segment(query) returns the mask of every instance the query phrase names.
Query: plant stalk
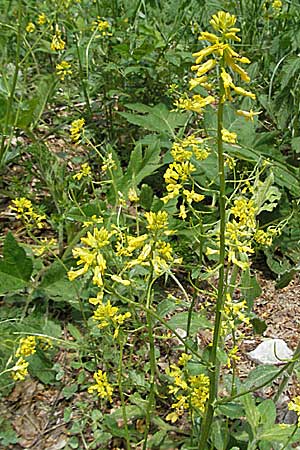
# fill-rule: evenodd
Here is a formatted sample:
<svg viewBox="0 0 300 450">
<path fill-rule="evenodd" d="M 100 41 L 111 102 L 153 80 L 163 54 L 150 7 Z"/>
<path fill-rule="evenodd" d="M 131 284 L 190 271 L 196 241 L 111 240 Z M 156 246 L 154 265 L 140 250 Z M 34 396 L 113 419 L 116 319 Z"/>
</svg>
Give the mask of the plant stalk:
<svg viewBox="0 0 300 450">
<path fill-rule="evenodd" d="M 217 352 L 219 347 L 221 334 L 222 319 L 225 297 L 225 229 L 226 225 L 225 206 L 225 179 L 224 160 L 222 134 L 224 106 L 223 96 L 224 90 L 223 83 L 220 77 L 219 85 L 220 87 L 219 102 L 217 114 L 217 141 L 218 159 L 219 181 L 220 185 L 219 198 L 220 231 L 219 274 L 217 299 L 213 337 L 213 342 L 210 357 L 210 375 L 209 373 L 210 383 L 209 396 L 201 428 L 200 438 L 198 445 L 198 450 L 203 450 L 207 449 L 208 442 L 208 438 L 213 420 L 215 404 L 218 395 L 218 391 L 220 367 L 220 362 L 218 361 Z"/>
</svg>

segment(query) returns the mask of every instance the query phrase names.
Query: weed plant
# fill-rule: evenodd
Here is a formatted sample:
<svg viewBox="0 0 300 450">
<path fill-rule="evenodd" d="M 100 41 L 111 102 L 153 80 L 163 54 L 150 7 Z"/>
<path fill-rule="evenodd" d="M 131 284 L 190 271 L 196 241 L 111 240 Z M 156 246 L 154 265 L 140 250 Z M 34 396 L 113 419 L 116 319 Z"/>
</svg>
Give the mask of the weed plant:
<svg viewBox="0 0 300 450">
<path fill-rule="evenodd" d="M 265 116 L 261 108 L 265 101 L 246 70 L 255 75 L 261 67 L 265 84 L 268 79 L 262 36 L 271 36 L 283 27 L 294 25 L 293 4 L 283 5 L 279 2 L 199 2 L 176 1 L 165 8 L 157 1 L 96 2 L 65 0 L 51 8 L 46 1 L 39 8 L 20 1 L 8 2 L 2 13 L 3 43 L 10 43 L 3 57 L 0 161 L 3 173 L 17 163 L 26 176 L 32 174 L 31 185 L 5 188 L 10 201 L 6 212 L 17 233 L 6 232 L 0 264 L 0 292 L 4 300 L 0 332 L 3 340 L 1 386 L 4 394 L 31 376 L 63 390 L 64 398 L 75 402 L 64 409 L 64 419 L 71 435 L 66 448 L 191 449 L 291 449 L 299 439 L 300 399 L 296 396 L 287 406 L 298 415 L 295 424 L 276 423 L 276 404 L 289 378 L 299 370 L 299 345 L 292 359 L 279 366 L 259 366 L 240 381 L 238 367 L 243 339 L 264 325 L 252 312 L 253 301 L 261 292 L 251 265 L 254 254 L 264 251 L 272 268 L 276 266 L 280 284 L 285 286 L 297 270 L 299 258 L 297 228 L 299 193 L 299 171 L 290 155 L 280 153 L 286 136 L 271 151 L 266 146 L 273 131 L 261 132 L 266 116 L 277 126 L 276 115 Z M 18 439 L 5 420 L 0 425 L 2 443 L 14 444 Z M 278 380 L 279 386 L 272 398 L 264 399 L 260 390 Z M 297 154 L 297 119 L 295 115 L 288 140 Z M 274 251 L 281 241 L 294 252 L 277 260 Z M 62 347 L 71 357 L 67 368 L 55 359 Z M 199 345 L 198 333 L 208 329 L 208 345 Z M 70 370 L 75 379 L 69 386 L 64 384 Z M 279 66 L 273 69 L 271 94 Z M 285 88 L 297 75 L 296 67 Z M 216 5 L 228 10 L 215 13 Z M 254 63 L 248 59 L 248 50 L 254 56 Z M 235 11 L 242 29 L 236 27 Z M 262 60 L 255 60 L 256 48 Z M 187 75 L 190 64 L 193 77 Z"/>
</svg>

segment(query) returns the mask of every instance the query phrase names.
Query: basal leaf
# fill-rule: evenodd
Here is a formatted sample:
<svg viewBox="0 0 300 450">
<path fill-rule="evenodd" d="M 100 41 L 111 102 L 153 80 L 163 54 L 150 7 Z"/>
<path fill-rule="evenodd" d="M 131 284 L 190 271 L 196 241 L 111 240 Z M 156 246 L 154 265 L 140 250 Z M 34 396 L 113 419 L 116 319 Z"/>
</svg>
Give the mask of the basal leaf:
<svg viewBox="0 0 300 450">
<path fill-rule="evenodd" d="M 33 269 L 33 264 L 32 259 L 27 256 L 25 251 L 17 242 L 12 234 L 8 233 L 4 241 L 3 258 L 0 262 L 0 294 L 3 294 L 12 291 L 18 290 L 26 287 L 30 279 Z"/>
</svg>

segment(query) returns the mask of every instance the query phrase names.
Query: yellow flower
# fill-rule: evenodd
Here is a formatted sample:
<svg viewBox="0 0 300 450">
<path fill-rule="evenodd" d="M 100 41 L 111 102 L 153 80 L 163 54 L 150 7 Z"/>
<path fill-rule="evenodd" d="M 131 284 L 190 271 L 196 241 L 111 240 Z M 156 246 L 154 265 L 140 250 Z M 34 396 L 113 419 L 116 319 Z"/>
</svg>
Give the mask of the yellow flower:
<svg viewBox="0 0 300 450">
<path fill-rule="evenodd" d="M 257 99 L 255 94 L 240 87 L 234 86 L 233 87 L 234 91 L 239 95 L 245 96 L 251 98 L 253 100 Z"/>
<path fill-rule="evenodd" d="M 24 356 L 26 357 L 31 355 L 35 353 L 36 351 L 36 340 L 35 336 L 27 336 L 29 337 L 21 338 L 20 341 L 19 346 L 15 354 L 16 357 Z"/>
<path fill-rule="evenodd" d="M 218 31 L 227 37 L 230 36 L 229 38 L 239 41 L 241 40 L 236 36 L 235 35 L 236 32 L 241 31 L 237 28 L 233 28 L 236 22 L 236 17 L 227 12 L 221 11 L 220 10 L 217 14 L 213 15 L 211 21 L 210 19 L 210 23 L 216 32 L 217 31 Z"/>
<path fill-rule="evenodd" d="M 31 201 L 23 197 L 13 200 L 12 202 L 14 206 L 11 207 L 11 210 L 17 212 L 16 217 L 23 220 L 27 226 L 31 228 L 36 227 L 40 229 L 44 228 L 45 224 L 44 220 L 46 220 L 46 214 L 41 215 L 34 211 L 33 206 Z"/>
<path fill-rule="evenodd" d="M 128 200 L 133 203 L 137 203 L 139 201 L 139 197 L 137 193 L 135 188 L 130 188 L 128 192 Z"/>
<path fill-rule="evenodd" d="M 12 378 L 16 381 L 23 381 L 28 373 L 28 368 L 27 370 L 29 363 L 22 357 L 20 357 L 17 361 L 12 369 L 13 373 L 12 374 Z"/>
<path fill-rule="evenodd" d="M 203 108 L 208 105 L 214 102 L 215 98 L 214 97 L 210 95 L 206 97 L 202 97 L 201 95 L 195 95 L 191 98 L 178 98 L 180 99 L 175 101 L 175 107 L 176 105 L 179 109 L 183 109 L 189 111 L 193 111 L 199 113 L 201 113 Z"/>
<path fill-rule="evenodd" d="M 39 15 L 37 21 L 37 22 L 39 25 L 43 25 L 47 22 L 47 18 L 45 14 L 43 13 Z"/>
<path fill-rule="evenodd" d="M 237 110 L 237 114 L 243 117 L 247 120 L 253 121 L 255 116 L 259 115 L 261 113 L 259 112 L 254 112 L 251 108 L 250 111 Z"/>
<path fill-rule="evenodd" d="M 191 402 L 192 406 L 199 410 L 200 412 L 204 412 L 206 402 L 209 396 L 209 384 L 210 386 L 209 378 L 203 374 L 198 375 L 189 377 L 189 382 L 192 390 L 191 393 Z"/>
<path fill-rule="evenodd" d="M 300 396 L 295 396 L 291 402 L 289 402 L 288 407 L 289 410 L 294 411 L 297 413 L 298 417 L 298 427 L 300 427 Z"/>
<path fill-rule="evenodd" d="M 182 353 L 178 360 L 178 365 L 181 366 L 186 366 L 187 362 L 190 360 L 191 360 L 192 357 L 193 356 L 185 353 Z"/>
<path fill-rule="evenodd" d="M 205 198 L 204 195 L 199 194 L 195 192 L 193 191 L 195 190 L 190 191 L 186 189 L 183 190 L 183 195 L 185 195 L 187 201 L 190 205 L 192 202 L 192 201 L 199 202 L 203 200 Z"/>
<path fill-rule="evenodd" d="M 113 35 L 109 32 L 107 31 L 110 29 L 110 25 L 108 21 L 106 20 L 102 20 L 98 15 L 96 22 L 95 20 L 92 24 L 92 29 L 93 31 L 97 29 L 97 30 L 101 32 L 102 36 L 109 36 Z"/>
<path fill-rule="evenodd" d="M 26 27 L 26 32 L 28 33 L 32 33 L 34 32 L 36 27 L 35 26 L 33 22 L 29 22 Z"/>
<path fill-rule="evenodd" d="M 152 231 L 156 232 L 159 230 L 164 230 L 168 228 L 168 213 L 165 211 L 160 211 L 157 213 L 151 212 L 147 212 L 145 213 L 145 217 L 148 223 L 148 224 L 146 228 Z"/>
<path fill-rule="evenodd" d="M 96 382 L 96 383 L 88 388 L 88 393 L 93 393 L 95 390 L 100 398 L 106 399 L 111 402 L 112 402 L 112 397 L 113 389 L 107 379 L 107 375 L 101 370 L 99 370 L 95 373 L 94 373 L 93 377 Z"/>
<path fill-rule="evenodd" d="M 66 61 L 61 61 L 61 63 L 58 63 L 56 66 L 56 73 L 60 78 L 63 82 L 67 75 L 72 75 L 71 64 Z"/>
<path fill-rule="evenodd" d="M 55 33 L 52 37 L 52 40 L 50 45 L 50 49 L 53 51 L 65 50 L 65 43 L 61 37 L 61 32 L 57 26 L 56 27 Z"/>
<path fill-rule="evenodd" d="M 115 161 L 113 159 L 113 154 L 111 153 L 109 153 L 106 158 L 103 159 L 103 164 L 101 168 L 102 171 L 106 172 L 108 170 L 115 169 L 117 167 Z"/>
<path fill-rule="evenodd" d="M 237 140 L 237 134 L 234 132 L 230 132 L 226 129 L 224 127 L 221 131 L 222 134 L 222 138 L 223 142 L 235 144 Z"/>
<path fill-rule="evenodd" d="M 112 280 L 125 286 L 127 286 L 131 284 L 130 280 L 123 279 L 123 278 L 117 275 L 112 275 L 111 278 Z"/>
<path fill-rule="evenodd" d="M 71 140 L 77 143 L 79 140 L 81 136 L 81 134 L 84 130 L 85 121 L 82 117 L 81 119 L 79 119 L 72 121 L 70 129 Z"/>
<path fill-rule="evenodd" d="M 184 220 L 185 220 L 187 216 L 186 211 L 185 205 L 183 203 L 181 206 L 180 204 L 179 217 Z"/>
<path fill-rule="evenodd" d="M 272 8 L 278 11 L 280 11 L 282 7 L 282 1 L 280 0 L 274 0 L 272 4 Z"/>
<path fill-rule="evenodd" d="M 242 225 L 246 225 L 247 227 L 255 229 L 256 225 L 256 222 L 255 217 L 256 211 L 253 200 L 248 200 L 245 198 L 242 198 L 234 200 L 234 205 L 230 210 L 232 214 L 234 214 L 235 217 L 239 219 L 239 223 Z"/>
<path fill-rule="evenodd" d="M 81 169 L 80 172 L 79 172 L 74 175 L 73 174 L 73 179 L 75 179 L 79 181 L 84 177 L 88 177 L 91 173 L 91 168 L 88 163 L 85 163 L 81 165 Z"/>
</svg>

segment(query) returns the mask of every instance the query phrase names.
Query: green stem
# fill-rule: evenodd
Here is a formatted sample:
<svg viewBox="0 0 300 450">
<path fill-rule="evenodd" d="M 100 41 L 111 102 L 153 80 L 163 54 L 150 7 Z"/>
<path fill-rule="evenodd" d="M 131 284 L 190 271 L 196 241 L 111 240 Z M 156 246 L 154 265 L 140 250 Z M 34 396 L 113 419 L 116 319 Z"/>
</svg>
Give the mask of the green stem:
<svg viewBox="0 0 300 450">
<path fill-rule="evenodd" d="M 210 357 L 210 371 L 209 375 L 210 381 L 210 385 L 209 396 L 202 424 L 200 437 L 198 447 L 199 450 L 205 450 L 207 447 L 207 442 L 213 419 L 215 404 L 218 394 L 220 363 L 217 356 L 217 352 L 219 347 L 221 334 L 222 322 L 222 318 L 225 296 L 225 232 L 226 223 L 225 208 L 225 179 L 224 160 L 222 134 L 224 105 L 222 98 L 224 90 L 223 84 L 220 77 L 220 87 L 219 102 L 217 116 L 218 125 L 217 126 L 217 141 L 218 159 L 219 181 L 220 185 L 219 200 L 220 228 L 219 274 L 217 299 L 213 337 L 213 342 Z"/>
<path fill-rule="evenodd" d="M 151 419 L 151 415 L 153 407 L 154 402 L 155 376 L 156 367 L 154 338 L 153 333 L 152 318 L 149 310 L 151 306 L 152 287 L 154 282 L 153 275 L 153 267 L 150 275 L 147 290 L 146 307 L 149 311 L 146 311 L 146 316 L 148 332 L 149 345 L 150 369 L 150 388 L 147 407 L 146 414 L 146 419 L 144 435 L 143 450 L 147 450 L 147 441 L 149 433 Z"/>
<path fill-rule="evenodd" d="M 119 356 L 118 375 L 118 379 L 117 379 L 119 391 L 121 402 L 122 408 L 122 412 L 124 424 L 125 433 L 126 447 L 127 450 L 130 450 L 130 439 L 128 427 L 128 422 L 127 418 L 126 407 L 123 390 L 122 389 L 122 372 L 123 354 L 124 344 L 120 337 L 118 335 L 118 340 L 120 348 Z"/>
<path fill-rule="evenodd" d="M 82 88 L 88 111 L 88 115 L 91 116 L 92 112 L 91 107 L 90 100 L 87 89 L 86 90 L 85 78 L 82 63 L 80 51 L 77 34 L 76 33 L 74 34 L 75 40 L 77 53 L 79 66 L 79 72 L 80 80 Z"/>
</svg>

